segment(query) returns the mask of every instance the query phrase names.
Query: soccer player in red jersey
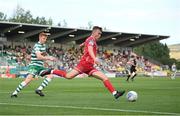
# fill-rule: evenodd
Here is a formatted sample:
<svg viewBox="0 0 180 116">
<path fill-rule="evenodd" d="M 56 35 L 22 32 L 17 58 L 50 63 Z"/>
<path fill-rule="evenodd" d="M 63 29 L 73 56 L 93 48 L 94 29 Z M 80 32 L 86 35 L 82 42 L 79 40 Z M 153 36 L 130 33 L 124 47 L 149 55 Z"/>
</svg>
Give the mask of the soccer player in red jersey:
<svg viewBox="0 0 180 116">
<path fill-rule="evenodd" d="M 116 99 L 117 99 L 125 93 L 125 91 L 116 91 L 114 87 L 112 85 L 107 76 L 100 71 L 93 67 L 95 63 L 96 64 L 100 64 L 101 63 L 96 56 L 97 52 L 97 46 L 96 42 L 99 38 L 100 39 L 102 32 L 102 28 L 98 26 L 94 26 L 92 32 L 91 36 L 87 38 L 83 44 L 80 45 L 83 46 L 84 46 L 84 52 L 83 56 L 82 56 L 80 61 L 76 67 L 74 69 L 67 73 L 67 72 L 60 70 L 49 70 L 45 72 L 42 76 L 49 74 L 54 74 L 63 77 L 67 79 L 71 79 L 78 75 L 78 74 L 85 73 L 94 77 L 102 81 L 107 89 L 112 93 L 115 98 Z"/>
</svg>

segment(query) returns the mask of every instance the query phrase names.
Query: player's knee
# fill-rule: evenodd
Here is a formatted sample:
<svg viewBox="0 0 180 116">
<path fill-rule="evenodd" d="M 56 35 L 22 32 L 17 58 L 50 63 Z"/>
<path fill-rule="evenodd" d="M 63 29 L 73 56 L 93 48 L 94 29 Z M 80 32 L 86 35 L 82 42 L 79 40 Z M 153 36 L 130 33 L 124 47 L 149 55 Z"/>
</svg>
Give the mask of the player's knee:
<svg viewBox="0 0 180 116">
<path fill-rule="evenodd" d="M 53 75 L 51 74 L 46 76 L 48 77 L 46 78 L 48 78 L 52 79 L 53 77 Z"/>
<path fill-rule="evenodd" d="M 24 81 L 27 85 L 28 84 L 32 81 L 34 76 L 32 75 L 28 75 Z"/>
<path fill-rule="evenodd" d="M 73 75 L 68 75 L 67 73 L 66 78 L 67 79 L 72 79 L 73 77 Z"/>
<path fill-rule="evenodd" d="M 26 83 L 27 86 L 32 80 L 32 78 L 28 78 L 23 81 Z"/>
</svg>

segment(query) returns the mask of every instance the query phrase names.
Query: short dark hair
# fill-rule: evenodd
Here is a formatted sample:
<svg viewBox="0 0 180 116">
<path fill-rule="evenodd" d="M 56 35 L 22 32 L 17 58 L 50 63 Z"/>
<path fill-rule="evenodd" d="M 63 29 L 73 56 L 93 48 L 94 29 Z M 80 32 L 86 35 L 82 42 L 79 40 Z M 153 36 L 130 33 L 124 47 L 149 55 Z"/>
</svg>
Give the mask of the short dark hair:
<svg viewBox="0 0 180 116">
<path fill-rule="evenodd" d="M 99 29 L 102 33 L 102 27 L 96 26 L 94 26 L 93 29 L 93 31 Z"/>
</svg>

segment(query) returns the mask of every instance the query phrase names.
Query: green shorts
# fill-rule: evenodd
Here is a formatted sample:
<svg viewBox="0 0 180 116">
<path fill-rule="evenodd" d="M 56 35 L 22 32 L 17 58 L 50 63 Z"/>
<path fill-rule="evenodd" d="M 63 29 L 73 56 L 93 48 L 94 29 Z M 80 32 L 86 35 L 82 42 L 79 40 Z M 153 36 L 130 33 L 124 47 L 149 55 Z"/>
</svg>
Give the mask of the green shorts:
<svg viewBox="0 0 180 116">
<path fill-rule="evenodd" d="M 42 71 L 44 71 L 48 69 L 43 67 L 31 65 L 28 67 L 28 74 L 32 74 L 35 78 L 35 75 L 39 75 Z"/>
</svg>

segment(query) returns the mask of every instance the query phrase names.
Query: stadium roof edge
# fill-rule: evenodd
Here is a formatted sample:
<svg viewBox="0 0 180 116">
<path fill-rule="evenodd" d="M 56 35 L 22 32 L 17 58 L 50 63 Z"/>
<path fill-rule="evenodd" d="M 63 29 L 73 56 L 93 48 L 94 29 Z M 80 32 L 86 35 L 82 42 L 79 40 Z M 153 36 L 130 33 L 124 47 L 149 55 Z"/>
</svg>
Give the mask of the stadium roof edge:
<svg viewBox="0 0 180 116">
<path fill-rule="evenodd" d="M 92 31 L 89 29 L 74 28 L 62 27 L 50 25 L 30 24 L 26 23 L 12 22 L 0 21 L 0 32 L 2 37 L 2 35 L 6 36 L 8 41 L 15 41 L 11 38 L 17 38 L 22 39 L 26 38 L 30 41 L 37 41 L 33 38 L 38 38 L 38 32 L 42 30 L 47 28 L 47 30 L 49 30 L 53 39 L 58 43 L 58 42 L 67 43 L 65 42 L 75 41 L 77 45 L 78 44 L 82 43 L 90 34 L 88 34 Z M 123 47 L 131 47 L 133 46 L 127 46 L 129 45 L 133 45 L 134 48 L 135 45 L 131 42 L 138 43 L 137 45 L 143 44 L 146 43 L 146 38 L 149 42 L 152 37 L 154 38 L 150 41 L 152 41 L 170 38 L 169 37 L 171 36 L 163 35 L 150 34 L 136 33 L 132 33 L 122 32 L 112 31 L 104 30 L 102 36 L 103 39 L 100 41 L 98 41 L 99 44 L 104 46 L 109 45 L 111 44 L 120 46 L 121 48 L 121 45 L 127 45 Z M 18 33 L 18 31 L 24 31 L 24 33 L 22 34 Z M 8 31 L 7 32 L 8 29 L 12 29 Z M 2 31 L 2 30 L 6 30 L 7 31 Z M 21 26 L 18 25 L 23 25 Z"/>
</svg>

